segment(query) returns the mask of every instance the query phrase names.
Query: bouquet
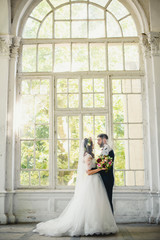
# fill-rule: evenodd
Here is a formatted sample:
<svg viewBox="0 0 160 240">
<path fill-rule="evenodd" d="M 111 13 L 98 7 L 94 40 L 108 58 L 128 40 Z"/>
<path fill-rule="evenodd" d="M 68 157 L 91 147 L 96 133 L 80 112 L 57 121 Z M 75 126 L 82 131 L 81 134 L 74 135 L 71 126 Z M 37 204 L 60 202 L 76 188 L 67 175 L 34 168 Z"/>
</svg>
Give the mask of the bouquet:
<svg viewBox="0 0 160 240">
<path fill-rule="evenodd" d="M 108 155 L 100 155 L 96 160 L 97 168 L 99 169 L 106 168 L 105 172 L 109 172 L 108 171 L 111 167 L 113 164 L 113 162 L 112 157 L 111 157 Z"/>
</svg>

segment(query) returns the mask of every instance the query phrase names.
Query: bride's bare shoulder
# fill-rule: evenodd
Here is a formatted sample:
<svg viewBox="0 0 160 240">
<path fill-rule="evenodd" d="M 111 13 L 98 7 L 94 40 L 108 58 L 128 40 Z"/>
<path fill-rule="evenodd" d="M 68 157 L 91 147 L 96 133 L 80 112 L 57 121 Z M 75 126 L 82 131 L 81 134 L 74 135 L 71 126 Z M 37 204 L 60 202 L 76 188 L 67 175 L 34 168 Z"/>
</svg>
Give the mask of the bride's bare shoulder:
<svg viewBox="0 0 160 240">
<path fill-rule="evenodd" d="M 84 154 L 84 157 L 88 159 L 88 158 L 92 159 L 93 158 L 92 155 L 87 152 Z"/>
</svg>

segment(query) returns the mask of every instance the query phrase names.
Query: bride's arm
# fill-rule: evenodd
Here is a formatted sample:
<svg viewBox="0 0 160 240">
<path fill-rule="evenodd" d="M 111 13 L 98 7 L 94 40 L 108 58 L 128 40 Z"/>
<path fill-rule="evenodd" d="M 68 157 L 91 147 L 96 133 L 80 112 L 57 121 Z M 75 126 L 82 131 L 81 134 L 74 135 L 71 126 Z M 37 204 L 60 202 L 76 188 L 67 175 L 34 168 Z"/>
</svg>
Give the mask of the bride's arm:
<svg viewBox="0 0 160 240">
<path fill-rule="evenodd" d="M 104 168 L 100 169 L 88 170 L 86 171 L 88 175 L 92 175 L 102 170 L 106 170 L 106 168 Z"/>
<path fill-rule="evenodd" d="M 86 172 L 89 176 L 90 175 L 94 174 L 102 170 L 106 170 L 106 168 L 98 169 L 97 168 L 92 170 L 91 168 L 92 166 L 92 156 L 89 154 L 88 154 L 84 157 L 84 161 L 86 166 Z"/>
</svg>

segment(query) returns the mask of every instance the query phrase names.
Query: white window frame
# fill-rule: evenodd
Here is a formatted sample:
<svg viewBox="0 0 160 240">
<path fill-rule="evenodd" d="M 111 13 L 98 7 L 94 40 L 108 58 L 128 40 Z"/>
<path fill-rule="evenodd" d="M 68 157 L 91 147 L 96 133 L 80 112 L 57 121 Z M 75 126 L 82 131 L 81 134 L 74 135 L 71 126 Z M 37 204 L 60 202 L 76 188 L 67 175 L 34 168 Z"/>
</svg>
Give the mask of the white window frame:
<svg viewBox="0 0 160 240">
<path fill-rule="evenodd" d="M 113 37 L 107 38 L 106 23 L 106 14 L 104 14 L 105 27 L 105 38 L 96 38 L 92 39 L 84 38 L 85 39 L 79 38 L 69 39 L 59 38 L 55 39 L 47 38 L 40 39 L 36 38 L 22 39 L 19 51 L 19 57 L 17 79 L 17 105 L 19 100 L 20 94 L 20 85 L 21 79 L 26 78 L 24 79 L 30 78 L 34 79 L 45 78 L 50 78 L 50 115 L 50 136 L 51 140 L 50 146 L 49 181 L 50 185 L 47 187 L 35 186 L 24 186 L 20 185 L 20 161 L 21 163 L 20 154 L 19 141 L 20 141 L 18 132 L 16 132 L 15 161 L 15 188 L 32 188 L 36 189 L 40 188 L 51 189 L 53 190 L 56 189 L 56 160 L 55 156 L 56 148 L 55 150 L 56 142 L 56 128 L 55 121 L 57 114 L 57 109 L 55 109 L 54 101 L 56 97 L 55 94 L 55 79 L 61 77 L 68 77 L 73 78 L 86 76 L 87 78 L 92 77 L 104 77 L 107 79 L 107 83 L 108 95 L 107 93 L 108 108 L 104 110 L 105 109 L 89 109 L 90 114 L 94 114 L 98 113 L 99 115 L 104 112 L 107 116 L 108 121 L 106 125 L 107 127 L 106 132 L 108 133 L 111 143 L 113 143 L 113 139 L 112 106 L 112 99 L 111 84 L 110 82 L 112 78 L 141 78 L 144 90 L 142 93 L 143 105 L 143 114 L 144 132 L 147 128 L 147 113 L 145 109 L 146 104 L 144 74 L 144 67 L 143 63 L 142 52 L 139 42 L 139 37 Z M 105 43 L 106 47 L 106 70 L 102 71 L 90 71 L 90 68 L 88 71 L 66 72 L 54 72 L 54 53 L 52 59 L 53 63 L 53 67 L 52 72 L 22 72 L 22 48 L 24 44 L 52 44 L 53 54 L 54 52 L 54 43 L 85 43 L 89 45 L 89 43 Z M 124 43 L 139 43 L 139 62 L 140 70 L 122 70 L 114 71 L 108 70 L 108 57 L 107 53 L 108 43 L 122 43 L 123 55 L 124 56 Z M 149 189 L 148 170 L 149 166 L 147 161 L 144 161 L 145 179 L 145 186 L 122 186 L 114 187 L 118 190 L 123 189 Z M 32 10 L 37 4 L 32 4 L 32 5 L 22 21 L 22 23 L 20 28 L 19 35 L 22 36 L 22 32 L 24 28 L 24 25 L 29 15 Z M 148 137 L 144 135 L 144 159 L 147 159 L 147 155 L 145 149 L 147 149 L 148 143 L 146 139 Z M 88 108 L 82 111 L 74 109 L 74 113 L 80 114 L 84 114 L 88 113 Z M 68 110 L 62 109 L 61 112 L 62 115 L 67 114 L 72 114 L 73 110 Z M 110 0 L 104 8 L 96 3 L 91 4 L 100 8 L 100 9 L 104 9 L 104 13 L 106 8 L 110 2 Z M 90 67 L 90 59 L 88 53 L 88 64 Z M 86 3 L 81 1 L 77 1 L 74 3 Z M 68 5 L 68 3 L 65 3 L 60 6 Z M 87 0 L 87 7 L 90 3 Z M 123 58 L 123 60 L 123 66 L 125 63 Z M 55 21 L 53 16 L 53 23 Z M 82 138 L 81 134 L 79 138 Z M 67 187 L 63 188 L 67 190 Z M 69 3 L 71 6 L 71 1 Z M 36 66 L 37 68 L 38 61 Z M 60 7 L 59 5 L 57 9 Z"/>
<path fill-rule="evenodd" d="M 143 119 L 145 116 L 145 111 L 143 110 L 146 103 L 145 96 L 145 86 L 144 77 L 136 72 L 132 72 L 132 77 L 130 73 L 121 73 L 121 75 L 117 73 L 113 74 L 99 73 L 85 73 L 81 72 L 80 74 L 76 73 L 49 74 L 43 75 L 45 74 L 32 74 L 34 73 L 26 74 L 22 73 L 18 74 L 17 83 L 18 81 L 17 88 L 17 104 L 20 97 L 20 88 L 21 80 L 26 79 L 42 79 L 46 78 L 50 79 L 50 114 L 49 112 L 50 120 L 50 130 L 49 135 L 50 133 L 49 140 L 50 147 L 49 154 L 50 154 L 49 159 L 49 186 L 24 186 L 20 185 L 20 169 L 21 171 L 20 165 L 21 161 L 20 150 L 20 143 L 19 132 L 17 132 L 16 137 L 16 163 L 15 174 L 16 178 L 15 187 L 17 188 L 38 189 L 42 188 L 49 189 L 61 189 L 59 190 L 68 189 L 74 189 L 74 187 L 68 186 L 56 186 L 56 176 L 57 172 L 56 155 L 56 143 L 57 139 L 56 122 L 56 117 L 60 115 L 64 116 L 67 115 L 80 115 L 80 126 L 82 126 L 82 115 L 106 115 L 106 132 L 108 133 L 111 143 L 113 143 L 113 138 L 112 107 L 112 103 L 111 80 L 114 79 L 129 79 L 127 78 L 134 79 L 138 78 L 142 80 L 142 101 Z M 57 110 L 54 103 L 56 96 L 55 94 L 56 92 L 55 86 L 57 78 L 62 78 L 67 78 L 96 78 L 101 77 L 105 78 L 106 102 L 109 106 L 107 108 L 99 109 L 90 108 L 84 109 L 78 109 Z M 144 186 L 114 186 L 114 188 L 118 190 L 123 189 L 144 189 L 148 188 L 149 184 L 148 179 L 148 162 L 144 161 L 144 178 L 145 183 Z M 145 149 L 147 148 L 147 143 L 144 136 L 144 159 L 146 159 L 146 153 Z M 80 139 L 82 139 L 82 130 L 80 127 Z M 143 132 L 146 129 L 146 125 L 143 125 Z"/>
</svg>

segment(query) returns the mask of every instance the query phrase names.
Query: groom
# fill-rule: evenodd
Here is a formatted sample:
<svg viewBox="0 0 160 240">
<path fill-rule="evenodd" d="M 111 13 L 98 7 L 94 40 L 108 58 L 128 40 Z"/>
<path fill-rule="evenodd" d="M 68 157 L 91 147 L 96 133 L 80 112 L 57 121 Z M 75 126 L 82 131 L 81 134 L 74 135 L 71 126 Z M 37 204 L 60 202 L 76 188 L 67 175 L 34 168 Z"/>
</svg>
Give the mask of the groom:
<svg viewBox="0 0 160 240">
<path fill-rule="evenodd" d="M 108 172 L 106 174 L 105 170 L 103 170 L 99 172 L 101 176 L 105 187 L 107 192 L 108 197 L 113 214 L 114 214 L 113 206 L 112 201 L 112 196 L 114 181 L 113 168 L 113 164 L 112 166 Z M 97 143 L 101 148 L 101 155 L 110 155 L 108 156 L 112 157 L 113 163 L 114 161 L 114 152 L 112 148 L 107 144 L 108 137 L 107 134 L 99 134 L 97 137 Z"/>
</svg>

